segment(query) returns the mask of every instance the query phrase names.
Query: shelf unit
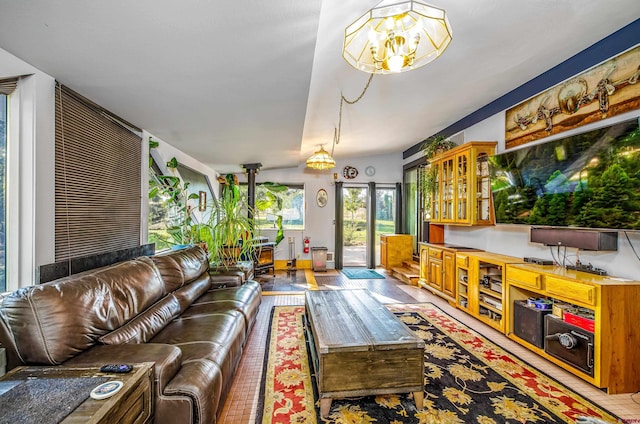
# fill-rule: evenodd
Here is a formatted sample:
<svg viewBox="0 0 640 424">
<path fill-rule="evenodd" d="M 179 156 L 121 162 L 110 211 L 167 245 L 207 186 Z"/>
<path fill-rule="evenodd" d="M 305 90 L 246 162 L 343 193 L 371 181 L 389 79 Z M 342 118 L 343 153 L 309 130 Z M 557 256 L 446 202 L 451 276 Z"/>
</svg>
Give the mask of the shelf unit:
<svg viewBox="0 0 640 424">
<path fill-rule="evenodd" d="M 506 335 L 527 348 L 599 388 L 607 389 L 610 394 L 636 392 L 640 387 L 640 364 L 637 351 L 640 344 L 640 332 L 635 331 L 640 320 L 640 282 L 592 274 L 558 267 L 527 264 L 508 264 L 506 274 L 506 290 L 507 322 L 505 328 Z M 545 350 L 530 343 L 514 334 L 513 302 L 525 300 L 530 297 L 540 297 L 559 300 L 594 311 L 594 331 L 593 376 L 587 374 L 575 367 L 546 353 Z"/>
<path fill-rule="evenodd" d="M 456 279 L 458 286 L 456 303 L 459 308 L 469 313 L 469 278 L 470 274 L 469 269 L 469 258 L 467 254 L 463 253 L 456 253 Z"/>
<path fill-rule="evenodd" d="M 468 253 L 459 253 L 456 258 L 457 292 L 457 306 L 478 319 L 499 331 L 504 332 L 506 308 L 504 283 L 505 279 L 506 265 L 512 263 L 522 263 L 523 259 L 489 252 L 470 252 Z"/>
</svg>

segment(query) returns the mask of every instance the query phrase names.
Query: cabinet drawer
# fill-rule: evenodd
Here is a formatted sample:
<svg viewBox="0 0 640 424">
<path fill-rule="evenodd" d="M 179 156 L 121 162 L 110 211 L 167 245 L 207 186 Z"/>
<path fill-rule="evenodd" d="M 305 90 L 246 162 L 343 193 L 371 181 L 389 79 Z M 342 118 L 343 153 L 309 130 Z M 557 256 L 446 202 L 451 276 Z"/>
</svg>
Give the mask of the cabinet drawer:
<svg viewBox="0 0 640 424">
<path fill-rule="evenodd" d="M 468 267 L 468 265 L 469 259 L 467 255 L 460 254 L 456 254 L 456 265 L 462 267 Z"/>
<path fill-rule="evenodd" d="M 540 274 L 535 272 L 514 268 L 507 266 L 506 276 L 507 280 L 510 280 L 520 285 L 538 289 L 540 289 L 542 285 L 541 283 L 542 279 Z"/>
<path fill-rule="evenodd" d="M 436 259 L 442 259 L 442 250 L 429 248 L 429 256 Z"/>
<path fill-rule="evenodd" d="M 557 295 L 572 300 L 590 305 L 595 305 L 596 301 L 596 287 L 573 281 L 558 278 L 549 276 L 545 276 L 545 284 L 546 292 L 550 295 Z"/>
</svg>

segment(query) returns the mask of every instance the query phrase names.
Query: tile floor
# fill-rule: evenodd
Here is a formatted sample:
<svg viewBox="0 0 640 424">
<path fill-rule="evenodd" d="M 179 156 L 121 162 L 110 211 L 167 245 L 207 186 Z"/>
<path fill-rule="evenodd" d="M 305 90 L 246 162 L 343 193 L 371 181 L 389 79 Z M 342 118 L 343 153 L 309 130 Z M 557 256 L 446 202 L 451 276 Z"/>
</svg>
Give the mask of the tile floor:
<svg viewBox="0 0 640 424">
<path fill-rule="evenodd" d="M 447 302 L 423 289 L 407 285 L 388 275 L 385 280 L 350 280 L 335 271 L 315 275 L 308 270 L 289 275 L 279 270 L 275 276 L 257 276 L 263 287 L 263 301 L 255 324 L 246 346 L 231 389 L 219 418 L 220 424 L 246 424 L 255 422 L 268 329 L 269 317 L 273 306 L 286 305 L 303 305 L 305 300 L 299 290 L 310 289 L 369 288 L 382 303 L 411 303 L 430 302 L 491 340 L 580 394 L 623 418 L 628 423 L 640 423 L 640 394 L 631 394 L 609 395 L 574 376 L 561 368 L 531 352 L 498 332 L 457 309 L 450 306 Z"/>
</svg>

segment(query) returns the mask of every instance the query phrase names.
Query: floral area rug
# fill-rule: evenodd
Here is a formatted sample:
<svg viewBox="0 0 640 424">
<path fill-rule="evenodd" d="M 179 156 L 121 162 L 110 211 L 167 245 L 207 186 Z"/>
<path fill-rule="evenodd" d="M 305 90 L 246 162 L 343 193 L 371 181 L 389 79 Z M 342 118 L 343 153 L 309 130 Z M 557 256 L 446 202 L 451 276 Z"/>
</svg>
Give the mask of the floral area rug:
<svg viewBox="0 0 640 424">
<path fill-rule="evenodd" d="M 424 409 L 417 410 L 410 394 L 372 396 L 334 400 L 328 417 L 322 420 L 319 415 L 319 404 L 303 326 L 304 306 L 274 306 L 271 320 L 257 423 L 269 424 L 273 423 L 398 424 L 403 423 L 442 424 L 555 423 L 575 423 L 579 416 L 596 417 L 603 421 L 613 423 L 622 421 L 604 409 L 592 403 L 498 346 L 448 315 L 431 303 L 386 305 L 392 311 L 420 337 L 425 340 L 425 386 Z M 344 369 L 345 378 L 349 378 L 349 369 Z"/>
</svg>

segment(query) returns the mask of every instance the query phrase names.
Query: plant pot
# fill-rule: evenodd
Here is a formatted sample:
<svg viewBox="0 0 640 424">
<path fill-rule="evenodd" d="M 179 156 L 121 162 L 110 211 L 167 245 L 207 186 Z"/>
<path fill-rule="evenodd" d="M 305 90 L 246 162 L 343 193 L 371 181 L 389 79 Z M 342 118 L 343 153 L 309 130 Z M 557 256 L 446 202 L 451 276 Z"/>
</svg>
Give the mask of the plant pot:
<svg viewBox="0 0 640 424">
<path fill-rule="evenodd" d="M 175 245 L 171 246 L 171 250 L 176 251 L 174 250 L 179 250 L 187 248 L 193 246 L 189 244 L 178 244 L 180 245 Z"/>
</svg>

